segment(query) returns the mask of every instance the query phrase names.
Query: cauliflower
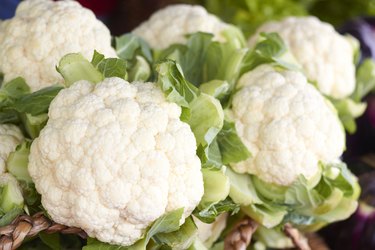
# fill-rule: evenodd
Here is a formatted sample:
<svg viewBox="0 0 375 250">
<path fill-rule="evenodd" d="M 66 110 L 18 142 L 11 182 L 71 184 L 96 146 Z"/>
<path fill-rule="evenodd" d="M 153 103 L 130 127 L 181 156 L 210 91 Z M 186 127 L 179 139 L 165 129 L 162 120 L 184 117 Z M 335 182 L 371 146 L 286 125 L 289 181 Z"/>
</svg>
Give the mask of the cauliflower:
<svg viewBox="0 0 375 250">
<path fill-rule="evenodd" d="M 17 145 L 21 143 L 24 138 L 21 131 L 17 126 L 8 124 L 0 124 L 0 174 L 5 172 L 6 168 L 6 164 L 9 154 L 13 152 L 16 149 Z"/>
<path fill-rule="evenodd" d="M 336 32 L 330 24 L 322 22 L 315 17 L 290 17 L 278 22 L 269 22 L 261 26 L 253 36 L 249 40 L 250 47 L 254 46 L 260 33 L 263 32 L 278 32 L 296 59 L 301 65 L 306 75 L 311 81 L 315 82 L 322 93 L 335 98 L 343 98 L 348 96 L 354 91 L 355 87 L 354 47 L 350 40 Z"/>
<path fill-rule="evenodd" d="M 144 22 L 135 29 L 132 32 L 146 40 L 153 48 L 159 49 L 163 49 L 175 43 L 185 43 L 187 34 L 198 32 L 214 33 L 214 40 L 225 41 L 225 38 L 220 33 L 231 25 L 223 22 L 213 15 L 208 13 L 203 7 L 183 4 L 169 6 L 154 13 L 148 20 Z"/>
<path fill-rule="evenodd" d="M 198 236 L 199 240 L 203 243 L 205 247 L 210 248 L 213 244 L 219 237 L 226 226 L 226 222 L 228 215 L 228 213 L 223 213 L 217 217 L 213 223 L 209 224 L 201 221 L 195 217 L 193 217 L 198 230 Z"/>
<path fill-rule="evenodd" d="M 107 56 L 115 57 L 116 53 L 111 46 L 111 37 L 109 31 L 104 24 L 97 20 L 91 11 L 80 6 L 78 2 L 71 1 L 31 0 L 27 0 L 20 3 L 16 11 L 15 17 L 4 23 L 0 37 L 0 72 L 4 73 L 4 83 L 16 77 L 22 76 L 30 86 L 31 90 L 35 91 L 54 84 L 63 82 L 62 77 L 56 72 L 55 67 L 61 57 L 67 53 L 80 52 L 87 58 L 91 58 L 95 49 L 103 54 Z"/>
<path fill-rule="evenodd" d="M 128 82 L 119 78 L 108 78 L 95 85 L 87 81 L 78 81 L 70 87 L 61 91 L 52 102 L 49 109 L 49 122 L 32 144 L 29 160 L 29 171 L 38 191 L 42 196 L 42 204 L 54 221 L 65 225 L 80 227 L 92 237 L 104 242 L 128 246 L 140 239 L 152 222 L 167 212 L 184 207 L 184 217 L 189 216 L 200 200 L 203 194 L 203 181 L 200 161 L 196 154 L 196 140 L 189 126 L 180 120 L 181 108 L 175 104 L 167 102 L 163 92 L 153 83 Z"/>
<path fill-rule="evenodd" d="M 236 130 L 246 146 L 251 152 L 253 156 L 246 160 L 232 165 L 233 169 L 238 172 L 254 174 L 264 181 L 280 185 L 289 185 L 301 174 L 310 180 L 319 171 L 318 162 L 326 163 L 334 161 L 342 154 L 345 146 L 345 133 L 335 111 L 331 105 L 306 79 L 301 73 L 292 71 L 278 71 L 268 65 L 262 65 L 242 76 L 238 83 L 239 90 L 233 96 L 232 109 Z"/>
</svg>

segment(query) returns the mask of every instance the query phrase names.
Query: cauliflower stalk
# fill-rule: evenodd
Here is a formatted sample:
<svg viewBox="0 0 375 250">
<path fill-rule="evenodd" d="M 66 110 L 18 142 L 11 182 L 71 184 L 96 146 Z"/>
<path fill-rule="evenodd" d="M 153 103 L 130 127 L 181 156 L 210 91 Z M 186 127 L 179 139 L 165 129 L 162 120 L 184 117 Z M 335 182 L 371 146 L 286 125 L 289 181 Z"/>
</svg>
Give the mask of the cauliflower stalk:
<svg viewBox="0 0 375 250">
<path fill-rule="evenodd" d="M 85 8 L 81 7 L 79 3 L 74 1 L 60 1 L 56 2 L 49 0 L 28 0 L 20 3 L 13 18 L 1 24 L 0 33 L 0 70 L 4 75 L 4 81 L 7 82 L 16 77 L 20 76 L 24 78 L 33 92 L 43 88 L 54 84 L 63 82 L 62 77 L 56 72 L 55 67 L 61 57 L 67 53 L 78 52 L 82 53 L 86 58 L 91 58 L 94 50 L 95 49 L 108 56 L 116 57 L 116 53 L 111 46 L 111 37 L 109 31 L 104 24 L 97 20 L 93 12 Z"/>
</svg>

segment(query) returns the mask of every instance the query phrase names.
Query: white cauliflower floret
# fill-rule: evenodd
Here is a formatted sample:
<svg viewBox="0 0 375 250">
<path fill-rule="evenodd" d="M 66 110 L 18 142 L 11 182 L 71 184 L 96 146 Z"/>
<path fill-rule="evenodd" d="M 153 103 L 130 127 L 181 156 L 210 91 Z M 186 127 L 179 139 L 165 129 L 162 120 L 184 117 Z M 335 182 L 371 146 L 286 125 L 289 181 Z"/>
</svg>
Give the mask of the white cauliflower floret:
<svg viewBox="0 0 375 250">
<path fill-rule="evenodd" d="M 239 90 L 233 97 L 232 109 L 238 134 L 253 156 L 248 159 L 232 166 L 236 172 L 254 174 L 264 181 L 281 185 L 289 185 L 301 174 L 310 179 L 318 172 L 318 162 L 331 162 L 337 159 L 343 152 L 345 145 L 345 133 L 335 111 L 331 105 L 306 79 L 301 73 L 292 71 L 277 71 L 269 65 L 262 65 L 242 76 L 238 83 Z"/>
<path fill-rule="evenodd" d="M 208 13 L 203 7 L 196 5 L 196 6 L 184 4 L 179 4 L 177 5 L 171 5 L 156 12 L 146 21 L 133 30 L 133 33 L 143 38 L 149 43 L 151 47 L 158 49 L 163 49 L 175 43 L 186 43 L 186 35 L 197 32 L 205 32 L 214 34 L 214 40 L 224 41 L 226 39 L 219 34 L 230 25 L 223 22 L 213 15 Z"/>
<path fill-rule="evenodd" d="M 83 81 L 77 82 L 69 88 L 62 90 L 52 102 L 49 109 L 49 121 L 31 147 L 29 170 L 38 192 L 42 195 L 42 204 L 54 220 L 65 225 L 80 227 L 91 236 L 105 242 L 127 246 L 132 244 L 140 238 L 150 224 L 165 213 L 184 207 L 184 216 L 188 217 L 199 202 L 203 194 L 203 179 L 200 169 L 200 161 L 196 154 L 196 143 L 194 135 L 188 125 L 180 120 L 181 108 L 175 104 L 167 102 L 162 91 L 153 83 L 129 83 L 119 78 L 108 78 L 96 85 Z"/>
<path fill-rule="evenodd" d="M 21 131 L 17 126 L 8 124 L 0 124 L 0 174 L 5 172 L 6 168 L 6 164 L 9 154 L 13 152 L 16 148 L 22 141 L 24 139 L 23 135 Z"/>
<path fill-rule="evenodd" d="M 111 46 L 111 37 L 109 31 L 104 24 L 97 20 L 93 12 L 80 6 L 79 2 L 71 1 L 27 0 L 20 3 L 16 11 L 16 16 L 2 24 L 4 30 L 0 36 L 0 72 L 4 72 L 4 81 L 6 82 L 16 77 L 23 76 L 33 91 L 55 84 L 64 82 L 62 78 L 55 69 L 55 67 L 62 56 L 69 53 L 80 52 L 89 60 L 92 56 L 95 49 L 108 57 L 116 57 L 116 53 Z"/>
<path fill-rule="evenodd" d="M 260 32 L 277 32 L 284 41 L 296 59 L 301 65 L 305 73 L 309 80 L 315 82 L 322 93 L 337 98 L 343 98 L 348 96 L 355 90 L 355 79 L 354 48 L 351 42 L 345 37 L 336 32 L 333 26 L 327 23 L 322 22 L 315 17 L 290 17 L 278 22 L 268 22 L 261 26 L 254 35 L 250 38 L 249 43 L 250 47 L 255 45 Z"/>
</svg>

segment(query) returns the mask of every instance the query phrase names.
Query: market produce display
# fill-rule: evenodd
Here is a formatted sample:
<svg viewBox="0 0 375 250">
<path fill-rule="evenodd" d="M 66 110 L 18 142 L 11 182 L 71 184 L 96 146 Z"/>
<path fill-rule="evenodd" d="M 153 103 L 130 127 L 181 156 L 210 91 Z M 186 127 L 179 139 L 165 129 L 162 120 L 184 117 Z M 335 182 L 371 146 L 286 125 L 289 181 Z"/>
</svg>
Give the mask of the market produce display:
<svg viewBox="0 0 375 250">
<path fill-rule="evenodd" d="M 347 219 L 356 212 L 361 191 L 358 180 L 342 159 L 346 146 L 346 132 L 356 132 L 356 118 L 365 112 L 366 104 L 362 99 L 375 87 L 375 63 L 369 59 L 360 59 L 360 44 L 353 36 L 341 35 L 331 25 L 313 17 L 289 17 L 283 20 L 264 24 L 246 36 L 240 28 L 225 22 L 202 7 L 184 4 L 169 6 L 158 11 L 131 32 L 112 39 L 108 29 L 91 12 L 72 1 L 26 0 L 20 4 L 14 17 L 0 24 L 0 249 L 246 249 L 283 249 L 287 248 L 310 249 L 303 234 L 314 232 L 330 224 Z"/>
</svg>

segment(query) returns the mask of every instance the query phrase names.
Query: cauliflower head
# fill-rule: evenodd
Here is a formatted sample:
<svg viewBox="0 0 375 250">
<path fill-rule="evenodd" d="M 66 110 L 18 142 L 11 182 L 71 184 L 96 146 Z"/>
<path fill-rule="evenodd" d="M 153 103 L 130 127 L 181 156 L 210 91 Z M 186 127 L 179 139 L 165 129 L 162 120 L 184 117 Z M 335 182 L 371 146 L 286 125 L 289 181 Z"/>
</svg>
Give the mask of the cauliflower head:
<svg viewBox="0 0 375 250">
<path fill-rule="evenodd" d="M 322 93 L 335 98 L 343 98 L 348 96 L 354 91 L 355 87 L 354 47 L 350 41 L 345 37 L 336 32 L 333 26 L 327 23 L 321 22 L 317 17 L 290 17 L 278 22 L 268 22 L 261 26 L 257 31 L 249 40 L 250 47 L 254 46 L 260 33 L 263 32 L 277 32 L 284 41 L 296 59 L 301 65 L 305 73 L 309 80 L 315 82 Z"/>
<path fill-rule="evenodd" d="M 29 160 L 29 171 L 38 191 L 42 196 L 42 204 L 54 220 L 65 225 L 80 227 L 91 236 L 105 242 L 127 246 L 131 245 L 141 238 L 147 227 L 164 213 L 183 207 L 185 218 L 189 215 L 199 202 L 203 194 L 203 180 L 200 161 L 196 154 L 196 143 L 194 135 L 188 125 L 180 120 L 181 108 L 175 104 L 167 102 L 163 93 L 154 83 L 145 83 L 135 82 L 131 84 L 120 78 L 108 78 L 97 85 L 84 81 L 77 82 L 67 89 L 62 90 L 52 102 L 49 109 L 49 121 L 32 145 Z"/>
<path fill-rule="evenodd" d="M 24 139 L 23 135 L 21 131 L 17 126 L 9 124 L 0 124 L 0 174 L 5 172 L 6 168 L 6 164 L 9 154 L 13 152 L 16 148 L 23 140 Z"/>
<path fill-rule="evenodd" d="M 233 169 L 240 173 L 249 173 L 255 175 L 264 181 L 280 185 L 289 185 L 301 174 L 310 180 L 319 170 L 318 162 L 331 162 L 337 159 L 343 152 L 345 145 L 345 134 L 343 128 L 333 107 L 307 80 L 301 73 L 293 71 L 278 71 L 268 65 L 262 65 L 242 76 L 238 83 L 239 91 L 233 96 L 232 109 L 236 129 L 240 137 L 253 156 L 246 160 L 232 165 Z"/>
<path fill-rule="evenodd" d="M 29 85 L 32 91 L 35 91 L 54 84 L 63 82 L 62 77 L 56 72 L 55 67 L 61 57 L 68 53 L 79 52 L 83 54 L 86 58 L 91 59 L 95 49 L 108 57 L 116 57 L 116 53 L 111 46 L 111 38 L 110 33 L 103 23 L 97 20 L 93 12 L 80 6 L 78 2 L 72 1 L 31 0 L 27 0 L 20 3 L 16 11 L 16 16 L 2 24 L 2 33 L 0 36 L 0 72 L 4 73 L 4 83 L 16 77 L 22 76 Z"/>
<path fill-rule="evenodd" d="M 186 43 L 186 35 L 197 32 L 205 32 L 214 34 L 214 40 L 225 41 L 225 38 L 220 33 L 230 25 L 225 23 L 224 23 L 215 16 L 207 12 L 203 7 L 195 5 L 179 4 L 175 5 L 171 5 L 156 12 L 146 21 L 141 24 L 135 29 L 132 32 L 146 40 L 154 49 L 163 49 L 175 43 Z"/>
</svg>

